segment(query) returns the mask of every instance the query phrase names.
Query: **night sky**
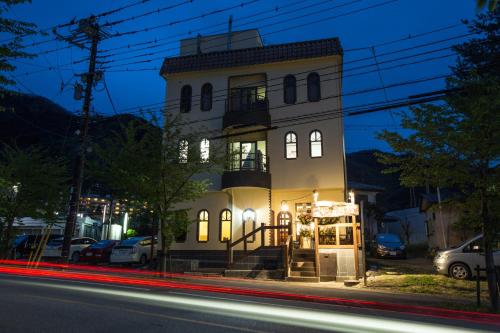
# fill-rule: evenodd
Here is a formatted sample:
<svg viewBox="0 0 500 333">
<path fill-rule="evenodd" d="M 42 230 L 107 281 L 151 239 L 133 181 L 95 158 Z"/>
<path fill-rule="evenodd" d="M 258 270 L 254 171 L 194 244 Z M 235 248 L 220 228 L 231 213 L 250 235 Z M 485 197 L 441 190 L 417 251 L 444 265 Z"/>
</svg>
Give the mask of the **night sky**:
<svg viewBox="0 0 500 333">
<path fill-rule="evenodd" d="M 401 82 L 448 74 L 455 58 L 446 50 L 385 63 L 388 60 L 444 48 L 471 37 L 454 38 L 468 32 L 460 23 L 460 19 L 471 19 L 476 13 L 475 0 L 357 0 L 328 1 L 324 0 L 261 0 L 239 8 L 145 32 L 103 40 L 98 47 L 101 51 L 143 42 L 151 43 L 98 54 L 102 55 L 118 52 L 115 56 L 99 59 L 104 61 L 115 60 L 147 53 L 151 55 L 109 63 L 105 76 L 117 113 L 124 113 L 129 108 L 151 104 L 157 111 L 165 96 L 165 81 L 158 75 L 162 57 L 178 55 L 178 42 L 179 38 L 194 37 L 199 32 L 203 35 L 226 30 L 229 15 L 234 15 L 233 31 L 258 27 L 266 45 L 338 36 L 345 51 L 343 93 L 348 94 L 354 91 L 380 87 L 383 81 L 386 86 Z M 79 78 L 74 75 L 86 71 L 87 63 L 70 64 L 88 55 L 88 51 L 71 48 L 42 55 L 34 59 L 23 59 L 13 63 L 19 68 L 13 74 L 17 82 L 15 89 L 44 96 L 74 112 L 80 110 L 82 102 L 73 100 L 73 85 Z M 36 23 L 42 29 L 66 22 L 74 18 L 81 18 L 136 2 L 132 0 L 111 1 L 107 0 L 33 0 L 32 4 L 15 6 L 7 16 Z M 375 133 L 384 128 L 399 129 L 397 112 L 384 111 L 374 114 L 346 118 L 345 142 L 349 152 L 373 148 L 387 150 L 388 146 L 375 138 Z M 192 2 L 175 8 L 117 25 L 107 30 L 111 34 L 141 29 L 197 16 L 214 10 L 227 8 L 251 0 L 193 0 Z M 442 88 L 445 80 L 440 79 L 368 93 L 343 96 L 344 107 L 393 99 Z M 159 8 L 183 2 L 183 0 L 152 0 L 147 3 L 139 5 L 100 19 L 100 23 L 126 18 Z M 95 113 L 114 114 L 103 86 L 99 83 L 94 94 Z M 66 42 L 54 41 L 27 48 L 34 53 L 65 47 Z M 451 38 L 451 40 L 384 56 L 384 53 Z M 375 46 L 375 52 L 381 71 L 362 75 L 351 75 L 375 69 L 374 62 L 371 46 Z M 53 39 L 53 34 L 25 38 L 25 43 L 30 44 L 36 41 Z M 423 61 L 417 64 L 384 70 L 383 68 L 416 61 Z M 165 45 L 143 50 L 136 49 L 152 46 L 155 39 Z M 361 9 L 381 3 L 388 3 L 379 7 L 356 12 Z M 417 35 L 442 28 L 446 29 L 421 36 Z M 155 59 L 146 63 L 134 64 L 130 62 Z M 60 33 L 68 35 L 68 29 L 60 29 Z M 142 71 L 124 72 L 127 68 L 131 70 L 146 69 Z M 352 62 L 361 58 L 371 58 L 363 61 Z M 410 35 L 416 36 L 402 40 Z M 361 66 L 365 68 L 349 69 Z"/>
</svg>

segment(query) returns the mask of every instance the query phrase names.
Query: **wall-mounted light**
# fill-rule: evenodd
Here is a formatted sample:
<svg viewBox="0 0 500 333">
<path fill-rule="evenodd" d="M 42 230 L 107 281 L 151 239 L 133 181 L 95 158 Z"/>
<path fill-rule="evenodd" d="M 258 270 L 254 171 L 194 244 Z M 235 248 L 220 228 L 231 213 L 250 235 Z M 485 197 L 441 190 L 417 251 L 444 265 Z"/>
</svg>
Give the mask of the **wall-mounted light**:
<svg viewBox="0 0 500 333">
<path fill-rule="evenodd" d="M 289 210 L 289 206 L 286 200 L 282 200 L 281 205 L 281 211 L 284 212 L 288 212 Z"/>
<path fill-rule="evenodd" d="M 355 203 L 355 195 L 353 191 L 351 190 L 349 193 L 349 199 L 350 203 Z"/>
<path fill-rule="evenodd" d="M 313 198 L 314 202 L 317 202 L 318 201 L 319 193 L 315 190 L 313 190 Z"/>
<path fill-rule="evenodd" d="M 255 221 L 255 213 L 254 211 L 250 209 L 246 209 L 243 213 L 243 217 L 244 221 L 252 220 Z"/>
</svg>

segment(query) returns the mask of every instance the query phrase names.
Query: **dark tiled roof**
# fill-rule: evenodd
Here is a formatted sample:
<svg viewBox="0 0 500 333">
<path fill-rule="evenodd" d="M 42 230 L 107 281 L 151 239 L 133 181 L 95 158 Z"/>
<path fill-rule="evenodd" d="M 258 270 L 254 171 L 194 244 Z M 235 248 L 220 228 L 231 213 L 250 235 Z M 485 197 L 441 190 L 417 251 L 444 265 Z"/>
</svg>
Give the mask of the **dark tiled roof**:
<svg viewBox="0 0 500 333">
<path fill-rule="evenodd" d="M 165 58 L 160 74 L 165 74 L 234 67 L 259 64 L 328 56 L 335 55 L 341 55 L 343 52 L 338 37 L 318 40 L 308 41 L 258 47 L 205 53 L 194 55 Z"/>
</svg>

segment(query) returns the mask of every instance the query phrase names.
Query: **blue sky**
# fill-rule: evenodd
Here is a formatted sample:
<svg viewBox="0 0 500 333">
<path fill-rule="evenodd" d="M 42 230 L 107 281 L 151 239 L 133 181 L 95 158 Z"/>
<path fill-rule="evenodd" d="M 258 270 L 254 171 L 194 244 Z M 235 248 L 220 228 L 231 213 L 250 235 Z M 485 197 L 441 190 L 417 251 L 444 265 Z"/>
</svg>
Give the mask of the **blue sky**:
<svg viewBox="0 0 500 333">
<path fill-rule="evenodd" d="M 117 59 L 147 53 L 155 54 L 117 63 L 104 74 L 118 113 L 126 112 L 127 108 L 165 101 L 165 82 L 156 70 L 125 72 L 116 70 L 160 67 L 163 60 L 157 59 L 148 63 L 116 66 L 134 61 L 178 55 L 178 39 L 193 36 L 200 30 L 201 35 L 224 28 L 230 14 L 234 17 L 234 30 L 253 28 L 259 28 L 266 44 L 274 44 L 339 36 L 345 51 L 343 93 L 378 87 L 406 81 L 448 74 L 455 58 L 446 50 L 384 64 L 385 61 L 447 47 L 469 37 L 454 38 L 466 34 L 466 28 L 459 24 L 461 19 L 472 19 L 476 13 L 475 0 L 395 0 L 391 2 L 384 0 L 302 0 L 260 0 L 240 8 L 142 33 L 105 40 L 98 47 L 103 50 L 159 39 L 168 44 L 151 49 L 133 51 L 139 47 L 124 48 L 107 53 L 120 52 L 106 60 Z M 32 60 L 21 60 L 15 64 L 18 68 L 13 74 L 18 82 L 16 89 L 44 96 L 74 112 L 81 109 L 81 102 L 73 100 L 72 84 L 78 80 L 78 74 L 86 71 L 87 63 L 68 65 L 87 56 L 88 51 L 72 48 L 42 55 Z M 7 16 L 36 23 L 41 28 L 51 27 L 74 18 L 81 18 L 135 2 L 134 0 L 42 0 L 33 0 L 32 4 L 15 6 Z M 387 150 L 388 146 L 375 138 L 375 133 L 385 128 L 399 130 L 399 119 L 396 112 L 383 112 L 346 118 L 345 142 L 348 152 L 373 148 Z M 189 4 L 112 27 L 110 34 L 165 24 L 251 0 L 194 0 Z M 404 97 L 412 94 L 443 88 L 444 79 L 430 81 L 367 93 L 343 96 L 344 107 Z M 101 19 L 100 23 L 125 18 L 184 1 L 153 0 Z M 111 106 L 102 85 L 97 85 L 94 97 L 95 113 L 112 114 Z M 375 64 L 371 47 L 373 46 L 382 71 L 363 75 L 351 75 L 376 68 L 368 67 L 354 71 L 353 67 Z M 27 48 L 34 53 L 66 46 L 65 42 L 54 41 Z M 448 41 L 385 56 L 389 52 L 454 37 Z M 443 58 L 388 70 L 382 69 L 393 65 L 443 56 Z M 54 38 L 51 34 L 45 37 L 39 36 L 26 38 L 26 44 Z M 379 7 L 358 12 L 354 11 L 385 2 L 389 2 Z M 419 34 L 450 26 L 442 31 L 421 36 Z M 400 40 L 391 44 L 379 45 L 394 40 Z M 352 62 L 361 58 L 371 58 L 364 61 Z"/>
</svg>

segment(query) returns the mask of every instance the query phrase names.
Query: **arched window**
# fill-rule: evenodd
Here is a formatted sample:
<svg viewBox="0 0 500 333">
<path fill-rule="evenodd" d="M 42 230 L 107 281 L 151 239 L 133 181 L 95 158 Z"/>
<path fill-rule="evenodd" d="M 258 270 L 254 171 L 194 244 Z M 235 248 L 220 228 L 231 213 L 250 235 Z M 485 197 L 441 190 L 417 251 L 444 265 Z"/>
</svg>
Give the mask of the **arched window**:
<svg viewBox="0 0 500 333">
<path fill-rule="evenodd" d="M 225 209 L 221 211 L 220 218 L 220 240 L 221 242 L 225 242 L 231 239 L 232 221 L 232 215 L 230 210 L 229 209 Z"/>
<path fill-rule="evenodd" d="M 210 143 L 208 139 L 202 139 L 200 143 L 200 159 L 202 163 L 205 163 L 209 161 L 209 153 Z"/>
<path fill-rule="evenodd" d="M 320 131 L 318 130 L 313 130 L 310 134 L 310 156 L 314 158 L 321 157 L 322 157 L 323 153 L 322 148 L 322 135 Z"/>
<path fill-rule="evenodd" d="M 289 104 L 295 104 L 296 102 L 296 80 L 295 76 L 291 75 L 287 75 L 284 79 L 283 86 L 284 84 L 284 103 Z"/>
<path fill-rule="evenodd" d="M 184 85 L 181 90 L 180 108 L 180 112 L 185 113 L 190 112 L 191 108 L 192 90 L 191 86 L 189 85 Z"/>
<path fill-rule="evenodd" d="M 208 111 L 212 109 L 212 86 L 210 83 L 206 83 L 201 87 L 201 92 L 200 107 L 202 111 Z"/>
<path fill-rule="evenodd" d="M 308 101 L 312 102 L 316 102 L 320 100 L 321 98 L 320 76 L 317 73 L 313 72 L 315 73 L 310 73 L 307 77 L 307 87 Z"/>
<path fill-rule="evenodd" d="M 179 163 L 187 163 L 188 159 L 188 155 L 189 145 L 188 141 L 184 139 L 183 139 L 179 141 Z"/>
<path fill-rule="evenodd" d="M 209 214 L 208 210 L 202 210 L 198 212 L 197 231 L 197 241 L 200 242 L 208 242 L 209 236 Z"/>
<path fill-rule="evenodd" d="M 287 132 L 285 136 L 285 158 L 288 159 L 296 159 L 297 157 L 297 137 L 295 133 L 293 132 Z"/>
<path fill-rule="evenodd" d="M 243 236 L 255 230 L 256 228 L 256 215 L 254 210 L 252 209 L 245 209 L 243 213 Z M 255 234 L 247 238 L 247 242 L 254 242 L 255 240 Z"/>
</svg>

